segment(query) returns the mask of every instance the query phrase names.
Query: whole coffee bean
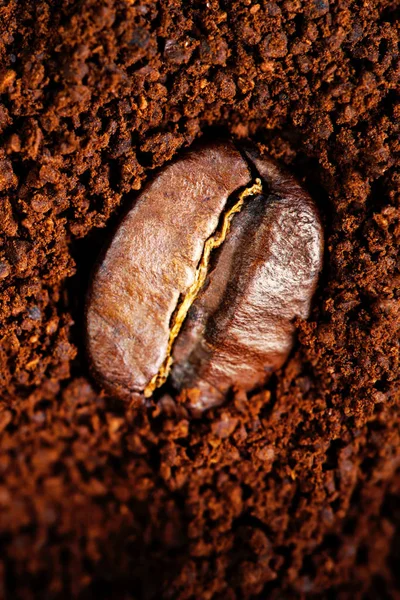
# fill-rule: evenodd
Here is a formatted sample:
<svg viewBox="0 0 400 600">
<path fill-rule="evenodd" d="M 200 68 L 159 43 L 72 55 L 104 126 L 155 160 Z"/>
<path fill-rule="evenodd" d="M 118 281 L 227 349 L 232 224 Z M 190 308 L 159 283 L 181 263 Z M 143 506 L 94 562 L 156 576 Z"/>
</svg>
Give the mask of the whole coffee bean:
<svg viewBox="0 0 400 600">
<path fill-rule="evenodd" d="M 126 398 L 149 396 L 168 379 L 173 387 L 192 408 L 201 410 L 222 403 L 231 388 L 241 388 L 248 391 L 265 384 L 270 374 L 284 363 L 293 345 L 295 317 L 307 318 L 322 262 L 322 230 L 316 207 L 309 196 L 292 177 L 267 158 L 258 156 L 253 149 L 237 149 L 231 142 L 216 142 L 193 150 L 165 168 L 143 191 L 119 226 L 94 273 L 88 297 L 86 320 L 88 352 L 93 370 L 103 385 L 116 396 Z"/>
</svg>

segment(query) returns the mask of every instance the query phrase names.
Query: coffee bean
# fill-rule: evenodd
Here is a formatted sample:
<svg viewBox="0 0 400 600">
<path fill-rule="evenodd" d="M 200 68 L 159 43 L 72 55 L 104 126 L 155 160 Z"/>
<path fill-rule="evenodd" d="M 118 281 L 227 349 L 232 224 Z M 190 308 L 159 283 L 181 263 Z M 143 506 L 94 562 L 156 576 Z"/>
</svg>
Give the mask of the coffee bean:
<svg viewBox="0 0 400 600">
<path fill-rule="evenodd" d="M 237 149 L 231 142 L 215 142 L 187 152 L 183 157 L 164 168 L 140 195 L 119 226 L 95 270 L 88 296 L 86 320 L 88 354 L 94 373 L 108 391 L 121 398 L 148 397 L 168 380 L 190 407 L 201 410 L 222 403 L 232 388 L 241 388 L 248 391 L 265 384 L 269 376 L 285 362 L 293 345 L 295 317 L 307 318 L 322 262 L 322 231 L 316 207 L 309 196 L 292 177 L 267 158 L 258 156 L 254 149 Z"/>
</svg>

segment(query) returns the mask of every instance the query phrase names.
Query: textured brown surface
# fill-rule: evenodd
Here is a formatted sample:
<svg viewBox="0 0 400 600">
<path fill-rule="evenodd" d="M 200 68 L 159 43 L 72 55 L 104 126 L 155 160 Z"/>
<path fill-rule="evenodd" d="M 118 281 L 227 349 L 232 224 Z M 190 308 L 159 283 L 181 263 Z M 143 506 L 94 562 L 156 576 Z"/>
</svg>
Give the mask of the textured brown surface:
<svg viewBox="0 0 400 600">
<path fill-rule="evenodd" d="M 398 72 L 396 1 L 229 2 L 191 2 L 53 1 L 0 1 L 0 206 L 1 412 L 0 499 L 1 595 L 10 598 L 130 598 L 216 599 L 321 597 L 332 598 L 395 598 L 399 595 L 400 525 L 399 342 L 399 187 L 398 128 L 400 113 L 395 94 Z M 83 303 L 89 274 L 107 232 L 122 209 L 121 199 L 202 132 L 214 135 L 215 126 L 239 138 L 249 137 L 295 172 L 320 205 L 326 232 L 325 268 L 309 322 L 301 322 L 297 350 L 264 392 L 247 402 L 244 396 L 194 422 L 165 397 L 163 415 L 155 406 L 140 414 L 100 395 L 88 377 L 82 342 Z"/>
</svg>

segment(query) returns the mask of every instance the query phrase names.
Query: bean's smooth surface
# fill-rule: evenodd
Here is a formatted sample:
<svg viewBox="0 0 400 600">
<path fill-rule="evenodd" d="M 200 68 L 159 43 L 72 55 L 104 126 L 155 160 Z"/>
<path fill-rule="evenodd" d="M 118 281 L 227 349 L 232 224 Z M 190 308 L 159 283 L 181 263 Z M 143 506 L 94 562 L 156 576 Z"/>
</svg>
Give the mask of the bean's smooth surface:
<svg viewBox="0 0 400 600">
<path fill-rule="evenodd" d="M 200 410 L 222 403 L 231 387 L 249 390 L 265 384 L 270 374 L 284 363 L 293 345 L 295 316 L 307 318 L 322 263 L 322 229 L 316 208 L 311 198 L 292 177 L 267 158 L 259 157 L 254 150 L 238 150 L 231 142 L 217 142 L 193 150 L 165 168 L 143 191 L 116 231 L 94 274 L 88 298 L 86 319 L 88 353 L 95 373 L 103 385 L 112 393 L 123 398 L 150 392 L 161 382 L 160 371 L 164 369 L 176 391 L 183 393 L 192 407 Z M 176 329 L 178 333 L 171 343 L 171 329 L 182 304 L 194 288 L 206 245 L 216 233 L 220 236 L 219 246 L 212 250 L 203 284 L 196 292 L 186 317 Z M 243 197 L 231 215 L 229 211 L 241 193 Z M 262 186 L 254 185 L 254 174 L 260 178 Z M 229 221 L 221 236 L 224 219 Z"/>
</svg>

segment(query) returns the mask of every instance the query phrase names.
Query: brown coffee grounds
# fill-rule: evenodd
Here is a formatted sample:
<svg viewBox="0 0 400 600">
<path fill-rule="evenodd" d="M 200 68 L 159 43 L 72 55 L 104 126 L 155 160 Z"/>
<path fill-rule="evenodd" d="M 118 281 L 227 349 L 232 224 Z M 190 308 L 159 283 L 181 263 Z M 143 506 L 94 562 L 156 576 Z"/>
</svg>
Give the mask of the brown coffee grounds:
<svg viewBox="0 0 400 600">
<path fill-rule="evenodd" d="M 399 81 L 397 3 L 391 0 L 341 1 L 191 0 L 0 0 L 0 289 L 1 482 L 0 486 L 1 598 L 233 599 L 266 598 L 399 598 L 400 523 L 399 328 L 399 106 L 395 88 Z M 89 377 L 83 345 L 82 315 L 89 274 L 106 236 L 145 179 L 202 134 L 214 137 L 222 133 L 252 140 L 295 173 L 319 204 L 326 234 L 325 266 L 310 321 L 298 323 L 300 337 L 290 360 L 264 390 L 248 399 L 240 392 L 225 405 L 195 420 L 169 396 L 143 410 L 128 408 L 105 396 Z"/>
</svg>

